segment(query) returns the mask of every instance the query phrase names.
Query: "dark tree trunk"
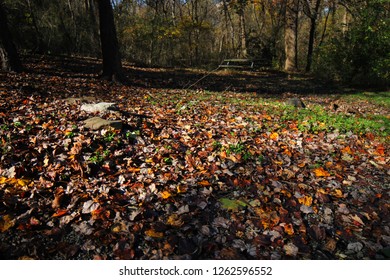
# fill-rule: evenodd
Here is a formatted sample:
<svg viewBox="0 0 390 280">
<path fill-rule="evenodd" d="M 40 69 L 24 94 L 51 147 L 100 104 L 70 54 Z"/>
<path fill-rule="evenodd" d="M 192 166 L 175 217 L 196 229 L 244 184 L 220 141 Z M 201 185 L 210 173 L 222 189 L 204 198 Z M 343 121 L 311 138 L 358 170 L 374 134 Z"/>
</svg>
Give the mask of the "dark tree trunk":
<svg viewBox="0 0 390 280">
<path fill-rule="evenodd" d="M 18 54 L 17 50 L 13 42 L 11 34 L 8 27 L 7 19 L 5 10 L 4 5 L 2 0 L 0 0 L 0 70 L 9 71 L 13 71 L 18 72 L 22 71 L 22 66 Z"/>
<path fill-rule="evenodd" d="M 314 41 L 316 28 L 316 20 L 312 18 L 310 21 L 311 22 L 310 27 L 309 39 L 308 46 L 307 60 L 306 69 L 305 69 L 308 73 L 311 69 L 312 61 L 314 45 Z"/>
<path fill-rule="evenodd" d="M 124 78 L 119 50 L 119 46 L 116 31 L 114 20 L 112 5 L 110 0 L 96 0 L 98 1 L 101 45 L 103 60 L 103 69 L 102 78 L 116 82 L 120 83 L 124 81 Z"/>
<path fill-rule="evenodd" d="M 306 8 L 306 13 L 310 19 L 310 26 L 309 39 L 308 46 L 307 59 L 306 70 L 308 73 L 311 69 L 313 57 L 314 45 L 315 36 L 316 32 L 317 22 L 321 0 L 315 0 L 315 5 L 314 10 L 311 8 L 310 1 L 306 0 L 305 4 Z"/>
</svg>

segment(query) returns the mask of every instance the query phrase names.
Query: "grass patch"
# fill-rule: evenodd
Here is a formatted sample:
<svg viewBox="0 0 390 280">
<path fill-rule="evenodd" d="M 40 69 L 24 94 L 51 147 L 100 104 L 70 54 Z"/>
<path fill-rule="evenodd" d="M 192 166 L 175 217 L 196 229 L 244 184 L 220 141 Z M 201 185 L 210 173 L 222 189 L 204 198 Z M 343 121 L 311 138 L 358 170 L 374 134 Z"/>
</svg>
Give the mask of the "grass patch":
<svg viewBox="0 0 390 280">
<path fill-rule="evenodd" d="M 295 110 L 288 107 L 284 107 L 281 119 L 285 121 L 296 121 L 299 130 L 314 133 L 322 131 L 332 131 L 337 130 L 343 133 L 349 132 L 350 131 L 356 134 L 365 134 L 370 132 L 379 136 L 386 137 L 390 135 L 390 119 L 384 116 L 379 116 L 375 115 L 364 117 L 359 117 L 342 114 L 336 114 L 327 112 L 322 107 L 317 106 L 310 110 Z"/>
<path fill-rule="evenodd" d="M 388 92 L 359 92 L 355 94 L 343 96 L 342 99 L 346 100 L 347 101 L 356 101 L 358 100 L 365 101 L 379 105 L 388 108 L 390 108 L 390 91 L 386 91 Z"/>
</svg>

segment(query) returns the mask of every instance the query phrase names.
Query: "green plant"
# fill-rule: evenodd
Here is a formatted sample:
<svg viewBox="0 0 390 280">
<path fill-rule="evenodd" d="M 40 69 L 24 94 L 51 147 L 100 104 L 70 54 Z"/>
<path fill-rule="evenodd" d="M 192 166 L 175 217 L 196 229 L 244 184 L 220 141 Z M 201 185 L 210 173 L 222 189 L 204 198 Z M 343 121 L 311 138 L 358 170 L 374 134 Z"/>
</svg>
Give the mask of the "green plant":
<svg viewBox="0 0 390 280">
<path fill-rule="evenodd" d="M 94 156 L 91 156 L 89 159 L 89 160 L 91 163 L 100 164 L 109 156 L 110 152 L 109 150 L 104 150 L 102 153 L 100 150 L 96 150 L 94 153 Z"/>
<path fill-rule="evenodd" d="M 104 137 L 104 140 L 107 142 L 111 142 L 115 139 L 116 133 L 114 132 L 107 132 Z"/>
<path fill-rule="evenodd" d="M 23 124 L 19 121 L 17 121 L 13 123 L 14 127 L 21 127 L 22 125 Z"/>
<path fill-rule="evenodd" d="M 218 151 L 222 149 L 223 146 L 221 142 L 217 141 L 214 141 L 212 144 L 213 148 Z"/>
<path fill-rule="evenodd" d="M 0 127 L 0 129 L 5 131 L 8 130 L 9 130 L 9 126 L 6 124 L 2 124 Z"/>
<path fill-rule="evenodd" d="M 67 139 L 68 138 L 73 138 L 75 135 L 76 134 L 72 131 L 68 132 L 66 134 Z"/>
<path fill-rule="evenodd" d="M 230 154 L 232 153 L 239 154 L 243 153 L 245 149 L 245 145 L 243 143 L 239 142 L 236 144 L 230 144 L 227 150 L 227 153 Z"/>
</svg>

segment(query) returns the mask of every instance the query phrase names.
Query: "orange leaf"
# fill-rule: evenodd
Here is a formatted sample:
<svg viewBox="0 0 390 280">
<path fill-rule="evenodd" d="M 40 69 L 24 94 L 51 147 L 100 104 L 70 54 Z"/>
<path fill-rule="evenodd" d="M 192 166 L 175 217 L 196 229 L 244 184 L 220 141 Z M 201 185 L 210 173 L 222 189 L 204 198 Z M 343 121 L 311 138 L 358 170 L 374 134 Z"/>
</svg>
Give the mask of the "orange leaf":
<svg viewBox="0 0 390 280">
<path fill-rule="evenodd" d="M 211 186 L 211 183 L 206 180 L 204 180 L 198 183 L 198 184 L 205 187 L 207 186 Z"/>
<path fill-rule="evenodd" d="M 163 191 L 162 193 L 161 191 L 161 197 L 164 199 L 169 199 L 167 198 L 171 197 L 171 193 L 167 191 Z"/>
<path fill-rule="evenodd" d="M 138 172 L 140 171 L 140 168 L 130 167 L 128 169 L 129 172 L 135 172 L 133 173 Z"/>
<path fill-rule="evenodd" d="M 292 153 L 286 148 L 283 153 L 284 154 L 290 157 L 292 156 Z"/>
<path fill-rule="evenodd" d="M 322 167 L 314 169 L 314 172 L 317 177 L 326 177 L 330 176 L 330 173 L 325 170 Z"/>
<path fill-rule="evenodd" d="M 294 233 L 293 225 L 290 223 L 288 224 L 284 224 L 283 227 L 285 232 L 289 235 L 293 235 Z"/>
<path fill-rule="evenodd" d="M 60 217 L 65 215 L 68 214 L 68 210 L 66 209 L 59 209 L 56 211 L 57 212 L 53 214 L 52 217 Z"/>
<path fill-rule="evenodd" d="M 161 238 L 165 235 L 161 232 L 156 232 L 156 231 L 152 229 L 148 229 L 150 230 L 145 231 L 145 234 L 150 237 L 157 238 Z"/>
<path fill-rule="evenodd" d="M 344 148 L 340 151 L 343 153 L 346 153 L 352 155 L 350 154 L 354 154 L 353 153 L 350 147 L 348 146 Z"/>
<path fill-rule="evenodd" d="M 308 206 L 311 206 L 312 204 L 313 199 L 312 198 L 311 196 L 305 196 L 301 198 L 298 198 L 298 202 L 301 204 Z"/>
<path fill-rule="evenodd" d="M 384 144 L 380 144 L 376 149 L 376 154 L 383 156 L 385 155 L 385 149 L 383 145 Z"/>
<path fill-rule="evenodd" d="M 270 139 L 274 140 L 274 141 L 278 140 L 279 135 L 277 134 L 279 133 L 275 132 L 270 135 Z"/>
</svg>

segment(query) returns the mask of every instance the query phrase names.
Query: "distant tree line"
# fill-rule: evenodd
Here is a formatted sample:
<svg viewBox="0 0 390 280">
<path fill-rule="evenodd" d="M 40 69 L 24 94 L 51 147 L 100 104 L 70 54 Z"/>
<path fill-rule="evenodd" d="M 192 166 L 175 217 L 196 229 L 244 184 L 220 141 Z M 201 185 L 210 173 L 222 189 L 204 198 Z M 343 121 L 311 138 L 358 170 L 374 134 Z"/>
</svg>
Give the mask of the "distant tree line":
<svg viewBox="0 0 390 280">
<path fill-rule="evenodd" d="M 355 83 L 388 85 L 390 77 L 390 0 L 384 0 L 129 0 L 102 1 L 98 0 L 0 0 L 3 12 L 7 16 L 9 33 L 17 49 L 23 53 L 43 53 L 77 55 L 101 57 L 102 51 L 99 23 L 103 17 L 98 8 L 104 2 L 111 3 L 119 47 L 123 60 L 150 66 L 215 67 L 224 58 L 251 58 L 285 71 L 300 71 L 313 72 L 323 78 Z M 0 49 L 7 43 L 5 30 L 1 24 Z"/>
</svg>

